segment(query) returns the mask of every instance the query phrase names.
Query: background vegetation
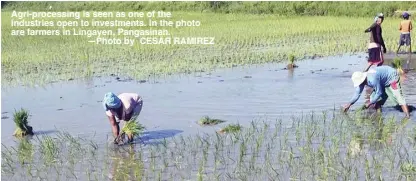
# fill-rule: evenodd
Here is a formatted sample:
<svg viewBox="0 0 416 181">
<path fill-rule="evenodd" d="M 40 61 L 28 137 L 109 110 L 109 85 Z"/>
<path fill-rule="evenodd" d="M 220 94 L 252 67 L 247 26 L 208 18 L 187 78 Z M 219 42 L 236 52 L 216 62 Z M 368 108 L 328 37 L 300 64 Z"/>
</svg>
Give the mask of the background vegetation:
<svg viewBox="0 0 416 181">
<path fill-rule="evenodd" d="M 126 76 L 137 80 L 176 73 L 186 73 L 202 71 L 209 71 L 216 68 L 230 67 L 241 65 L 287 61 L 289 55 L 293 55 L 296 60 L 349 53 L 361 53 L 367 51 L 368 34 L 363 31 L 371 25 L 374 15 L 381 11 L 387 16 L 393 16 L 395 11 L 408 10 L 416 7 L 416 2 L 6 2 L 2 3 L 2 77 L 3 85 L 18 85 L 41 84 L 58 81 L 109 75 Z M 120 11 L 157 10 L 174 11 L 171 21 L 180 20 L 198 20 L 202 23 L 200 27 L 166 28 L 172 36 L 183 37 L 215 37 L 215 45 L 141 45 L 137 43 L 133 46 L 107 45 L 97 45 L 88 41 L 96 39 L 83 36 L 34 36 L 16 37 L 10 35 L 11 30 L 16 28 L 11 26 L 11 10 L 68 11 Z M 396 51 L 399 37 L 398 25 L 401 19 L 397 17 L 388 17 L 383 24 L 383 35 L 388 51 Z M 108 27 L 83 27 L 83 29 L 108 29 Z M 47 29 L 50 27 L 31 27 L 31 29 Z M 148 29 L 148 27 L 135 27 L 135 29 Z"/>
</svg>

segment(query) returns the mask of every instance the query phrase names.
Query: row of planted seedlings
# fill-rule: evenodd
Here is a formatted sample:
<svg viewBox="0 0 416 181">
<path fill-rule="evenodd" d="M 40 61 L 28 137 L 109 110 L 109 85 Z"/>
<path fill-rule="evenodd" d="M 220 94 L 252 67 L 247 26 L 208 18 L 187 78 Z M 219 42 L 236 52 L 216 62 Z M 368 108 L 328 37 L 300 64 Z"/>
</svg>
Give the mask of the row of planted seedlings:
<svg viewBox="0 0 416 181">
<path fill-rule="evenodd" d="M 203 69 L 208 70 L 217 66 L 259 63 L 285 60 L 284 56 L 290 53 L 298 57 L 318 55 L 331 55 L 349 52 L 366 51 L 367 34 L 363 33 L 363 29 L 367 27 L 366 19 L 360 18 L 356 19 L 342 18 L 326 17 L 278 18 L 271 16 L 260 22 L 253 16 L 250 22 L 241 21 L 235 21 L 219 24 L 208 24 L 215 22 L 210 18 L 200 17 L 201 21 L 207 22 L 206 26 L 192 27 L 188 29 L 205 31 L 204 36 L 216 36 L 216 45 L 201 46 L 189 45 L 174 46 L 166 45 L 149 45 L 143 46 L 137 45 L 133 47 L 123 46 L 95 46 L 87 42 L 88 38 L 77 36 L 57 37 L 62 41 L 55 41 L 61 44 L 51 44 L 43 49 L 32 49 L 28 48 L 23 51 L 19 45 L 23 43 L 29 45 L 26 47 L 36 47 L 41 42 L 45 40 L 34 37 L 25 37 L 16 41 L 10 36 L 5 36 L 5 41 L 9 48 L 5 51 L 2 62 L 4 76 L 3 80 L 11 82 L 31 83 L 38 82 L 46 83 L 51 81 L 66 80 L 95 75 L 106 75 L 117 70 L 117 74 L 123 74 L 141 79 L 154 74 L 161 75 L 165 74 L 199 70 Z M 388 46 L 390 51 L 397 47 L 395 29 L 389 28 L 391 24 L 387 22 L 382 25 L 388 33 L 384 34 Z M 172 34 L 185 36 L 196 36 L 190 31 L 182 31 L 172 30 Z M 274 50 L 267 53 L 257 53 L 253 51 L 257 48 L 261 49 L 264 48 Z M 64 47 L 72 54 L 56 54 Z M 302 23 L 307 28 L 301 29 L 297 28 L 298 23 Z M 248 18 L 243 15 L 237 15 L 237 20 Z M 85 52 L 90 52 L 89 58 L 84 58 Z M 79 72 L 70 71 L 77 68 L 83 68 Z M 321 23 L 314 23 L 317 18 L 321 20 Z M 222 16 L 214 15 L 218 19 L 222 19 Z M 133 63 L 137 67 L 127 66 Z M 31 66 L 19 66 L 23 63 Z M 207 52 L 207 48 L 213 51 Z M 355 41 L 350 41 L 352 37 Z"/>
<path fill-rule="evenodd" d="M 277 121 L 263 120 L 254 121 L 250 124 L 223 132 L 212 134 L 202 134 L 186 137 L 180 136 L 150 144 L 136 144 L 124 146 L 108 145 L 98 145 L 91 141 L 77 137 L 72 136 L 67 133 L 59 133 L 57 137 L 43 136 L 20 141 L 17 148 L 2 146 L 2 177 L 20 180 L 40 179 L 47 180 L 70 180 L 74 179 L 89 180 L 102 180 L 108 178 L 116 180 L 250 180 L 258 179 L 265 180 L 378 180 L 416 180 L 416 170 L 414 150 L 415 146 L 416 130 L 412 124 L 406 120 L 397 120 L 393 118 L 384 118 L 378 115 L 369 115 L 365 112 L 358 112 L 350 116 L 335 113 L 329 114 L 324 113 L 320 115 L 312 114 Z"/>
</svg>

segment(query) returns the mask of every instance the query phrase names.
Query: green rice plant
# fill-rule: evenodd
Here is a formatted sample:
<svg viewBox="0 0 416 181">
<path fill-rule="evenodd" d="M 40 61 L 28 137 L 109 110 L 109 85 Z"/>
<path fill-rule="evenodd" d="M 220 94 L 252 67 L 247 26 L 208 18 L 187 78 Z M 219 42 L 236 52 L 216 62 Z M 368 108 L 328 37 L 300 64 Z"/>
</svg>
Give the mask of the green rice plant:
<svg viewBox="0 0 416 181">
<path fill-rule="evenodd" d="M 34 135 L 32 127 L 28 125 L 28 119 L 29 115 L 28 111 L 22 108 L 21 109 L 21 110 L 15 112 L 13 116 L 14 117 L 13 119 L 16 125 L 16 129 L 13 135 L 17 137 L 22 137 L 28 135 Z"/>
<path fill-rule="evenodd" d="M 125 134 L 130 135 L 133 137 L 141 134 L 145 129 L 145 127 L 137 121 L 137 117 L 133 119 L 132 119 L 126 123 L 125 124 L 121 130 L 121 131 L 118 138 L 115 138 L 119 141 L 123 141 L 124 139 Z M 128 142 L 131 142 L 133 140 L 128 140 Z"/>
<path fill-rule="evenodd" d="M 27 164 L 32 162 L 33 161 L 34 151 L 34 146 L 30 143 L 28 139 L 24 139 L 24 137 L 20 142 L 18 148 L 18 158 L 20 163 L 23 164 Z"/>
<path fill-rule="evenodd" d="M 198 122 L 198 124 L 203 125 L 215 125 L 220 124 L 226 121 L 219 119 L 213 119 L 208 116 L 205 116 L 201 118 Z"/>
<path fill-rule="evenodd" d="M 391 63 L 393 68 L 400 69 L 402 69 L 402 59 L 399 57 L 395 57 Z"/>
<path fill-rule="evenodd" d="M 228 125 L 220 130 L 219 132 L 222 133 L 236 133 L 240 131 L 242 127 L 241 126 L 240 124 L 232 124 Z"/>
<path fill-rule="evenodd" d="M 359 124 L 354 120 L 350 121 L 344 114 L 335 114 L 334 117 L 311 116 L 298 119 L 282 123 L 281 128 L 271 128 L 265 123 L 259 123 L 247 129 L 242 129 L 234 134 L 213 134 L 184 137 L 175 137 L 156 145 L 139 145 L 139 159 L 132 154 L 127 158 L 119 159 L 117 169 L 113 165 L 114 179 L 153 180 L 170 176 L 170 180 L 192 179 L 219 180 L 227 180 L 227 173 L 233 173 L 233 179 L 254 180 L 252 178 L 276 180 L 286 180 L 290 178 L 297 180 L 335 180 L 339 179 L 348 180 L 356 180 L 360 178 L 374 180 L 381 178 L 389 180 L 415 180 L 413 151 L 415 147 L 414 135 L 415 125 L 411 124 L 401 127 L 397 120 L 392 119 L 385 123 L 377 117 L 368 117 Z M 89 141 L 74 137 L 66 139 L 62 136 L 58 139 L 54 139 L 52 143 L 48 143 L 49 137 L 40 137 L 40 145 L 49 145 L 34 149 L 34 153 L 41 153 L 31 162 L 33 177 L 26 173 L 31 169 L 19 169 L 18 149 L 2 148 L 2 172 L 6 178 L 17 177 L 27 180 L 31 178 L 39 178 L 46 179 L 57 178 L 57 173 L 61 179 L 84 178 L 89 175 L 92 180 L 94 174 L 109 172 L 104 169 L 107 157 L 111 155 L 108 150 L 117 149 L 119 154 L 138 152 L 135 144 L 128 147 L 112 147 L 108 145 L 104 148 L 107 152 L 92 154 L 88 154 L 92 146 Z M 56 148 L 55 161 L 43 166 L 42 159 L 46 160 L 45 147 Z M 374 140 L 385 137 L 393 136 L 394 140 L 391 146 L 374 146 Z M 74 146 L 74 150 L 83 149 L 85 151 L 74 151 L 70 154 L 67 146 Z M 97 176 L 96 180 L 106 180 L 105 175 Z M 272 129 L 279 130 L 276 137 L 271 136 L 276 134 Z M 71 157 L 75 158 L 72 166 L 70 162 Z M 328 119 L 326 124 L 321 120 Z M 80 166 L 84 171 L 79 172 Z M 141 160 L 142 154 L 145 159 Z M 97 156 L 101 158 L 91 158 Z"/>
<path fill-rule="evenodd" d="M 53 140 L 55 139 L 49 136 L 45 136 L 42 138 L 38 138 L 38 139 L 40 143 L 40 150 L 39 150 L 43 157 L 45 162 L 45 164 L 50 165 L 54 163 L 56 163 L 56 162 L 58 158 L 60 150 L 61 151 L 58 145 L 57 141 Z"/>
</svg>

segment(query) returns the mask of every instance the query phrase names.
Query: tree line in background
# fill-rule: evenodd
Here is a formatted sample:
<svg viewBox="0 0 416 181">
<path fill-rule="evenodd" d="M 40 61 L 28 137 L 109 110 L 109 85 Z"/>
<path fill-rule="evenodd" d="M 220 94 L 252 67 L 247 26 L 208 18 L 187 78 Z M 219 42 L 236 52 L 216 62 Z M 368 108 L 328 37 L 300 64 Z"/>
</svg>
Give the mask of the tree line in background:
<svg viewBox="0 0 416 181">
<path fill-rule="evenodd" d="M 416 9 L 416 2 L 402 1 L 388 2 L 384 1 L 378 2 L 371 1 L 367 2 L 356 2 L 352 1 L 348 2 L 310 2 L 288 2 L 266 2 L 262 1 L 256 2 L 217 1 L 171 2 L 108 2 L 31 2 L 15 2 L 1 1 L 2 11 L 19 10 L 34 10 L 32 11 L 48 10 L 51 5 L 54 11 L 80 11 L 84 10 L 101 11 L 149 11 L 153 10 L 176 11 L 216 12 L 217 13 L 239 13 L 262 14 L 273 14 L 285 16 L 345 16 L 356 17 L 375 16 L 378 12 L 382 12 L 387 16 L 399 15 L 399 11 L 411 11 Z"/>
</svg>

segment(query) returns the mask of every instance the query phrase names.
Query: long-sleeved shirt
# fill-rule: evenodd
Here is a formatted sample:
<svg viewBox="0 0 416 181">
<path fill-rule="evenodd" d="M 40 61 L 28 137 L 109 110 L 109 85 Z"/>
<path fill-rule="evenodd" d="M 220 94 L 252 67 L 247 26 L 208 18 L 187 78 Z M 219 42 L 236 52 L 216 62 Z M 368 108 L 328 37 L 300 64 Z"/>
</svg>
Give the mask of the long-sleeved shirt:
<svg viewBox="0 0 416 181">
<path fill-rule="evenodd" d="M 390 84 L 399 80 L 399 75 L 396 69 L 393 68 L 389 66 L 383 65 L 384 66 L 375 67 L 377 68 L 368 71 L 367 78 L 367 82 L 366 84 L 361 84 L 360 86 L 356 87 L 355 93 L 350 102 L 352 104 L 353 104 L 358 100 L 364 89 L 364 86 L 366 85 L 374 89 L 375 93 L 374 99 L 370 100 L 370 104 L 372 104 L 376 103 L 378 99 L 382 96 L 383 93 L 385 93 L 385 87 L 389 86 Z"/>
<path fill-rule="evenodd" d="M 376 43 L 380 45 L 384 48 L 385 46 L 384 41 L 382 35 L 382 29 L 380 25 L 375 22 L 370 27 L 365 30 L 366 33 L 371 32 L 370 37 L 370 43 Z"/>
<path fill-rule="evenodd" d="M 403 33 L 410 33 L 410 32 L 412 29 L 412 24 L 411 20 L 405 20 L 401 21 L 399 28 L 400 32 Z"/>
</svg>

